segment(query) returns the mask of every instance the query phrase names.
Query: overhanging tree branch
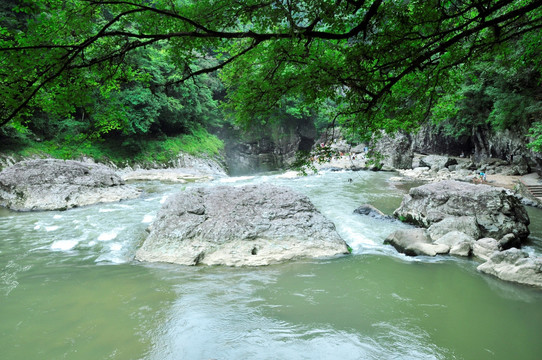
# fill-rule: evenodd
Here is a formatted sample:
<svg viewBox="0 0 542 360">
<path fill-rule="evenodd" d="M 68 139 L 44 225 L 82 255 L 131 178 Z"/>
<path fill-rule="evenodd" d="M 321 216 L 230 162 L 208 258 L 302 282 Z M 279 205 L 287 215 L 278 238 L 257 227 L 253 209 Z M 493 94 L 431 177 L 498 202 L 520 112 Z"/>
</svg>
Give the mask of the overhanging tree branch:
<svg viewBox="0 0 542 360">
<path fill-rule="evenodd" d="M 12 39 L 0 46 L 0 54 L 30 54 L 46 57 L 48 62 L 31 70 L 36 72 L 35 78 L 3 81 L 5 86 L 28 84 L 22 96 L 12 89 L 19 104 L 13 108 L 0 110 L 0 127 L 16 117 L 41 90 L 68 71 L 90 68 L 108 61 L 122 59 L 128 52 L 162 41 L 174 42 L 188 54 L 190 46 L 203 47 L 221 41 L 252 40 L 251 44 L 239 51 L 230 49 L 224 53 L 236 53 L 217 65 L 192 71 L 180 80 L 166 84 L 170 85 L 224 68 L 258 48 L 261 43 L 290 42 L 293 50 L 301 40 L 307 40 L 303 54 L 293 52 L 287 61 L 300 67 L 309 66 L 304 56 L 308 56 L 315 41 L 323 43 L 342 42 L 345 52 L 353 52 L 354 61 L 374 62 L 369 68 L 357 68 L 320 69 L 314 73 L 338 74 L 335 85 L 356 86 L 363 95 L 364 111 L 370 111 L 406 76 L 434 64 L 442 54 L 457 45 L 469 47 L 469 57 L 476 50 L 540 28 L 542 20 L 521 21 L 522 17 L 542 7 L 542 2 L 534 0 L 518 4 L 514 0 L 484 1 L 465 1 L 446 8 L 439 2 L 438 17 L 428 19 L 422 18 L 405 25 L 406 32 L 391 30 L 396 14 L 386 12 L 401 4 L 381 0 L 367 1 L 336 1 L 333 10 L 343 12 L 343 17 L 326 17 L 327 12 L 304 13 L 291 3 L 284 9 L 279 18 L 271 2 L 246 6 L 241 2 L 235 2 L 236 8 L 229 11 L 225 4 L 222 8 L 237 16 L 213 23 L 219 16 L 216 9 L 204 9 L 195 14 L 182 12 L 182 5 L 167 7 L 145 1 L 79 0 L 96 8 L 111 7 L 112 18 L 82 40 L 57 44 L 57 40 L 49 41 L 36 38 L 34 43 L 17 43 Z M 245 15 L 254 16 L 264 11 L 270 17 L 276 17 L 277 24 L 268 24 L 264 19 L 258 27 L 248 21 L 245 25 L 238 19 Z M 490 39 L 484 42 L 472 42 L 470 38 L 490 28 L 502 28 L 502 38 Z M 395 46 L 409 49 L 403 53 L 391 54 Z M 125 25 L 148 21 L 141 27 Z M 333 29 L 333 21 L 343 22 Z M 419 30 L 424 27 L 431 29 L 424 33 Z M 318 62 L 318 57 L 314 54 L 311 60 Z M 329 66 L 327 62 L 322 62 L 322 66 Z M 304 27 L 297 24 L 309 24 Z"/>
</svg>

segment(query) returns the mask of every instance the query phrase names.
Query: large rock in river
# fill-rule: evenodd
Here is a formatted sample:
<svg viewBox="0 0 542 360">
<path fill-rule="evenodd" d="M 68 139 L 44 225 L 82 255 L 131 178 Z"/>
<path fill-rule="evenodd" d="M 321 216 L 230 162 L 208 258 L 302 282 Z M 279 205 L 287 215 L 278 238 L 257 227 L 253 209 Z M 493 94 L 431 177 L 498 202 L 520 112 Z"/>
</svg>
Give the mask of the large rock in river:
<svg viewBox="0 0 542 360">
<path fill-rule="evenodd" d="M 162 207 L 155 221 L 149 228 L 150 234 L 136 253 L 136 259 L 141 261 L 166 262 L 188 265 L 205 264 L 209 265 L 250 266 L 264 265 L 301 257 L 325 257 L 348 253 L 347 245 L 336 232 L 334 224 L 319 213 L 307 197 L 299 195 L 286 188 L 264 184 L 239 187 L 222 186 L 216 187 L 193 188 L 171 196 Z"/>
<path fill-rule="evenodd" d="M 513 248 L 508 250 L 500 252 L 496 252 L 490 257 L 488 261 L 478 266 L 478 270 L 495 276 L 503 280 L 510 281 L 533 286 L 542 287 L 542 258 L 531 256 L 525 252 L 518 249 Z"/>
<path fill-rule="evenodd" d="M 47 159 L 39 159 L 20 162 L 0 172 L 0 205 L 13 210 L 23 211 L 36 210 L 62 210 L 75 207 L 105 202 L 112 202 L 137 197 L 141 194 L 136 188 L 125 185 L 122 179 L 112 170 L 104 165 L 67 160 Z"/>
<path fill-rule="evenodd" d="M 509 233 L 513 234 L 519 239 L 526 239 L 529 234 L 529 217 L 521 201 L 508 190 L 481 184 L 480 185 L 448 180 L 412 188 L 404 198 L 399 208 L 393 212 L 395 216 L 407 222 L 413 223 L 424 227 L 428 227 L 449 217 L 462 218 L 473 217 L 480 232 L 479 236 L 500 239 Z"/>
</svg>

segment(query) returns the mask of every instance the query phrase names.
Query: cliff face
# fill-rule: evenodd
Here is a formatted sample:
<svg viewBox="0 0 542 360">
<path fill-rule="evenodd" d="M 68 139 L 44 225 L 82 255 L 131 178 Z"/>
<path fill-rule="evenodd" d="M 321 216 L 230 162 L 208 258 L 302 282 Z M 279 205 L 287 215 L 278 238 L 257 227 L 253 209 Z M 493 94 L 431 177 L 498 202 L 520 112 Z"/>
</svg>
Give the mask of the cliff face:
<svg viewBox="0 0 542 360">
<path fill-rule="evenodd" d="M 388 159 L 384 164 L 394 168 L 403 169 L 411 167 L 412 153 L 433 154 L 471 158 L 475 164 L 481 165 L 492 159 L 499 159 L 520 169 L 520 175 L 535 171 L 542 175 L 542 154 L 533 152 L 526 147 L 530 140 L 527 136 L 529 126 L 518 126 L 510 130 L 498 131 L 485 127 L 474 128 L 470 136 L 455 138 L 447 135 L 434 126 L 426 125 L 414 133 L 397 135 L 393 137 L 383 136 L 373 147 Z M 225 141 L 226 162 L 231 175 L 240 175 L 287 168 L 293 161 L 298 150 L 309 151 L 316 141 L 316 131 L 314 125 L 307 120 L 276 126 L 272 129 L 265 127 L 255 129 L 247 135 L 242 135 L 239 130 L 229 129 L 222 137 Z M 338 130 L 334 137 L 340 138 L 342 133 Z"/>
<path fill-rule="evenodd" d="M 252 130 L 250 134 L 242 134 L 239 130 L 233 129 L 229 129 L 223 136 L 225 143 L 226 162 L 230 175 L 240 175 L 282 169 L 288 167 L 295 159 L 297 151 L 310 151 L 315 141 L 316 131 L 314 125 L 310 120 L 298 121 L 292 124 L 287 124 L 276 126 L 272 128 L 266 126 L 261 128 Z"/>
<path fill-rule="evenodd" d="M 431 126 L 424 126 L 417 133 L 409 135 L 412 141 L 412 148 L 414 152 L 426 154 L 439 154 L 446 155 L 471 157 L 475 163 L 482 163 L 491 158 L 495 158 L 504 160 L 512 165 L 522 165 L 527 172 L 533 171 L 542 172 L 542 154 L 536 153 L 530 150 L 526 146 L 531 139 L 524 135 L 528 133 L 528 127 L 523 127 L 519 126 L 508 130 L 497 131 L 488 127 L 480 127 L 473 129 L 471 136 L 467 136 L 456 139 L 445 135 L 440 131 Z"/>
<path fill-rule="evenodd" d="M 469 156 L 474 152 L 474 146 L 470 137 L 462 137 L 457 139 L 446 135 L 440 130 L 432 126 L 423 126 L 419 131 L 410 135 L 412 143 L 412 150 L 415 152 L 425 154 L 444 154 L 454 156 L 462 156 L 460 155 Z"/>
</svg>

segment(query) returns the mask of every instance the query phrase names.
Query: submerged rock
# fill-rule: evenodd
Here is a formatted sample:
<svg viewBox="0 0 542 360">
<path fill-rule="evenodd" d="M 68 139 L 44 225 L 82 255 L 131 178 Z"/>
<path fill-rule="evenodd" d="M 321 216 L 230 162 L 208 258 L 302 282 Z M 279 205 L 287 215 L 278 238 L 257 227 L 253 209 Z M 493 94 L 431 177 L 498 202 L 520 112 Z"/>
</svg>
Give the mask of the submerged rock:
<svg viewBox="0 0 542 360">
<path fill-rule="evenodd" d="M 324 217 L 305 196 L 298 195 L 287 188 L 264 184 L 239 187 L 222 186 L 190 189 L 171 196 L 162 207 L 155 221 L 149 228 L 150 234 L 136 253 L 136 259 L 141 261 L 166 262 L 188 265 L 205 264 L 209 265 L 250 266 L 264 265 L 302 257 L 325 257 L 348 253 L 347 244 L 339 237 L 332 222 Z"/>
<path fill-rule="evenodd" d="M 140 191 L 133 187 L 125 185 L 122 179 L 112 170 L 104 165 L 67 160 L 47 159 L 39 159 L 20 162 L 0 172 L 0 205 L 13 210 L 23 211 L 36 210 L 60 210 L 97 203 L 110 202 L 139 197 Z"/>
<path fill-rule="evenodd" d="M 478 266 L 478 270 L 485 273 L 493 275 L 503 280 L 510 281 L 533 286 L 542 287 L 542 258 L 538 257 L 531 257 L 525 252 L 514 248 L 495 253 L 490 257 L 488 261 Z"/>
<path fill-rule="evenodd" d="M 480 185 L 448 180 L 424 185 L 411 189 L 404 198 L 399 208 L 393 212 L 395 216 L 408 222 L 425 227 L 429 227 L 449 217 L 459 218 L 464 217 L 473 217 L 480 232 L 480 237 L 489 237 L 499 239 L 512 232 L 518 239 L 525 240 L 529 234 L 529 217 L 520 200 L 507 190 L 486 185 Z"/>
<path fill-rule="evenodd" d="M 372 205 L 368 204 L 363 204 L 353 211 L 354 213 L 370 217 L 381 220 L 396 221 L 396 219 L 390 216 L 385 214 L 381 211 Z"/>
</svg>

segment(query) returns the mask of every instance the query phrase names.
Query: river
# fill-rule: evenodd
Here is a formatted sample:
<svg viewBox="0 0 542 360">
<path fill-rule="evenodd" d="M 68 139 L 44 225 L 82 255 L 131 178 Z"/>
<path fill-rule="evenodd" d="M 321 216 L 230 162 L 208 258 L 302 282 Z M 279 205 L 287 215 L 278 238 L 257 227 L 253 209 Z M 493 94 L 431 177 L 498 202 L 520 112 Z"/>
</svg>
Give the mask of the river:
<svg viewBox="0 0 542 360">
<path fill-rule="evenodd" d="M 477 272 L 476 261 L 447 256 L 410 258 L 397 253 L 391 246 L 383 245 L 384 238 L 392 231 L 405 225 L 366 218 L 351 212 L 362 203 L 369 203 L 390 214 L 399 204 L 407 188 L 399 188 L 389 181 L 392 174 L 368 172 L 331 172 L 298 178 L 283 174 L 223 179 L 204 184 L 183 184 L 139 183 L 145 192 L 142 198 L 125 202 L 79 208 L 61 212 L 16 213 L 0 209 L 0 359 L 157 359 L 531 359 L 542 359 L 542 291 L 502 281 Z M 340 234 L 353 248 L 353 255 L 329 259 L 297 261 L 257 268 L 238 268 L 139 263 L 133 260 L 134 252 L 145 236 L 145 230 L 168 195 L 190 186 L 240 185 L 260 182 L 286 185 L 309 196 L 319 210 L 335 223 Z M 542 210 L 530 209 L 532 241 L 526 248 L 531 253 L 542 254 Z"/>
</svg>

